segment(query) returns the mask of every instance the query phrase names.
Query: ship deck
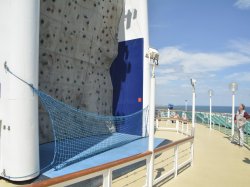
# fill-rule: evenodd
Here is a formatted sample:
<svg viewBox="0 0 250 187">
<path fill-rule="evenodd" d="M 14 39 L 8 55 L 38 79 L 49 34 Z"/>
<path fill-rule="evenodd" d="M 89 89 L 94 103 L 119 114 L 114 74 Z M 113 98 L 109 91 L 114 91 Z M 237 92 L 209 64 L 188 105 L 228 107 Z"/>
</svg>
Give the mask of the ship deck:
<svg viewBox="0 0 250 187">
<path fill-rule="evenodd" d="M 197 125 L 195 134 L 194 165 L 187 170 L 183 172 L 175 179 L 171 180 L 166 184 L 156 186 L 160 186 L 177 187 L 183 186 L 188 187 L 212 187 L 233 187 L 237 186 L 240 187 L 246 187 L 250 186 L 250 150 L 245 147 L 241 147 L 236 144 L 230 144 L 229 137 L 223 134 L 216 130 L 210 130 L 206 127 L 202 125 Z M 166 134 L 167 138 L 169 136 Z"/>
<path fill-rule="evenodd" d="M 197 125 L 195 134 L 194 147 L 194 164 L 181 172 L 176 178 L 171 177 L 154 186 L 161 187 L 167 186 L 170 187 L 179 187 L 183 186 L 188 187 L 212 186 L 217 187 L 233 187 L 237 186 L 242 187 L 247 187 L 250 183 L 250 179 L 249 175 L 250 171 L 250 150 L 245 147 L 239 147 L 238 145 L 230 143 L 228 136 L 215 130 L 210 130 L 206 127 L 202 125 Z M 140 167 L 136 172 L 134 171 L 118 178 L 113 181 L 113 186 L 142 186 L 144 180 L 136 180 L 141 177 L 143 171 Z M 184 135 L 175 133 L 177 132 L 162 131 L 156 131 L 156 137 L 168 139 L 174 141 L 183 138 Z M 16 186 L 3 180 L 0 180 L 0 186 Z M 161 171 L 159 166 L 156 171 Z M 164 171 L 163 167 L 162 171 Z"/>
<path fill-rule="evenodd" d="M 246 187 L 250 186 L 250 179 L 249 175 L 250 171 L 250 150 L 245 147 L 241 147 L 236 144 L 231 144 L 228 136 L 214 129 L 210 131 L 205 125 L 197 125 L 195 134 L 194 147 L 194 161 L 193 166 L 187 167 L 182 170 L 176 178 L 172 176 L 161 182 L 155 185 L 155 187 L 212 187 L 210 186 L 217 187 Z M 129 186 L 133 187 L 138 186 L 143 186 L 143 180 L 138 180 L 143 174 L 144 170 L 138 170 L 138 171 L 130 173 L 114 181 L 112 186 Z M 173 132 L 160 130 L 155 133 L 158 138 L 167 138 L 173 141 L 184 138 L 184 135 Z M 164 171 L 169 168 L 164 167 L 154 167 L 158 171 Z"/>
</svg>

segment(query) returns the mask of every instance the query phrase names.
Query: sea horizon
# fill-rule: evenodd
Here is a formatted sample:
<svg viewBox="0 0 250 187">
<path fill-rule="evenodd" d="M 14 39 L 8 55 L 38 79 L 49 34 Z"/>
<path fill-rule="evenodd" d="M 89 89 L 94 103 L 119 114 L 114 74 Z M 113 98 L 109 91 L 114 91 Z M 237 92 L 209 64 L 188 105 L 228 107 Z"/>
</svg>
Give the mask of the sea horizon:
<svg viewBox="0 0 250 187">
<path fill-rule="evenodd" d="M 221 113 L 231 113 L 232 111 L 232 106 L 212 106 L 212 112 Z M 196 107 L 196 111 L 199 112 L 209 112 L 209 106 L 203 105 L 197 105 Z M 176 105 L 178 106 L 174 106 L 173 110 L 183 110 L 183 111 L 185 110 L 185 106 L 183 105 Z M 167 109 L 169 107 L 165 106 L 156 106 L 156 109 L 160 109 L 159 108 L 163 109 Z M 192 110 L 192 106 L 190 105 L 188 105 L 187 108 L 188 111 L 191 111 Z M 246 112 L 250 113 L 250 107 L 246 107 Z M 238 109 L 238 106 L 235 107 L 235 113 Z"/>
</svg>

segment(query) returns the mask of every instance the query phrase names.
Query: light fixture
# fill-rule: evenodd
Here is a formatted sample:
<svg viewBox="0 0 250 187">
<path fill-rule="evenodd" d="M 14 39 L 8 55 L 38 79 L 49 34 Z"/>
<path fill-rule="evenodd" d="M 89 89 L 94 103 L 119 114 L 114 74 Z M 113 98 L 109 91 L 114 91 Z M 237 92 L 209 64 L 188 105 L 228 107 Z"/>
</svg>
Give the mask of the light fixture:
<svg viewBox="0 0 250 187">
<path fill-rule="evenodd" d="M 159 58 L 159 54 L 158 50 L 151 48 L 149 48 L 147 54 L 146 52 L 146 57 L 150 59 L 151 64 L 156 65 L 158 65 Z"/>
<path fill-rule="evenodd" d="M 238 90 L 238 84 L 235 82 L 233 82 L 229 84 L 229 88 L 233 94 Z"/>
<path fill-rule="evenodd" d="M 195 90 L 195 86 L 197 81 L 194 79 L 189 80 L 191 81 L 192 89 L 193 87 L 193 93 Z"/>
<path fill-rule="evenodd" d="M 209 96 L 212 97 L 214 93 L 215 92 L 211 89 L 209 89 L 208 92 Z"/>
</svg>

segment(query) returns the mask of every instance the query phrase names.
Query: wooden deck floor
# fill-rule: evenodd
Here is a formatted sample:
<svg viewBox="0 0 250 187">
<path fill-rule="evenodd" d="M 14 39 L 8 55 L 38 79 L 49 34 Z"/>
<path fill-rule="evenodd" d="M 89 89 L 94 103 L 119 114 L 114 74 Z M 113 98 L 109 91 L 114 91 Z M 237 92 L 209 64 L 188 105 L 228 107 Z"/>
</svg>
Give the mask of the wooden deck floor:
<svg viewBox="0 0 250 187">
<path fill-rule="evenodd" d="M 190 167 L 179 175 L 176 179 L 170 179 L 167 183 L 158 185 L 156 186 L 169 187 L 212 187 L 250 187 L 250 150 L 244 147 L 240 147 L 235 144 L 231 144 L 227 136 L 215 130 L 210 130 L 204 126 L 200 125 L 197 125 L 195 135 L 195 140 L 194 165 Z M 166 131 L 166 137 L 168 137 L 167 133 L 170 133 Z"/>
</svg>

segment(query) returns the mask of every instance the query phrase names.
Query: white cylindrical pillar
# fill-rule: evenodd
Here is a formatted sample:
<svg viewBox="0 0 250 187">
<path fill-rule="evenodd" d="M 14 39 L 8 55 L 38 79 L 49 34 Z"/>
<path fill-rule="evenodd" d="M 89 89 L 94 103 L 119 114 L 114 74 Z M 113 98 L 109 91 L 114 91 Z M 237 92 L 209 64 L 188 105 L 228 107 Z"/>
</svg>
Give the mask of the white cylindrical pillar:
<svg viewBox="0 0 250 187">
<path fill-rule="evenodd" d="M 232 97 L 232 120 L 231 135 L 233 139 L 234 133 L 234 124 L 235 110 L 235 95 L 233 92 Z"/>
<path fill-rule="evenodd" d="M 195 91 L 193 91 L 192 96 L 192 127 L 195 128 L 195 94 L 196 96 Z"/>
<path fill-rule="evenodd" d="M 146 53 L 148 52 L 149 46 L 149 40 L 148 21 L 148 4 L 147 0 L 136 1 L 130 0 L 130 3 L 134 5 L 137 4 L 138 4 L 136 8 L 139 16 L 137 21 L 136 22 L 136 26 L 137 24 L 141 31 L 140 32 L 143 38 L 143 62 L 144 60 L 143 67 L 143 108 L 144 108 L 150 105 L 150 63 L 148 63 L 148 58 L 146 58 Z M 142 131 L 144 137 L 146 134 L 146 125 L 144 122 Z"/>
<path fill-rule="evenodd" d="M 4 151 L 3 146 L 7 143 L 2 141 L 5 139 L 5 133 L 3 133 L 4 124 L 8 123 L 7 122 L 6 119 L 8 115 L 6 113 L 7 105 L 8 89 L 7 78 L 7 74 L 5 73 L 4 64 L 9 55 L 9 26 L 10 25 L 9 21 L 10 13 L 10 9 L 11 1 L 0 1 L 0 22 L 1 28 L 0 41 L 0 174 L 3 170 L 3 157 Z"/>
<path fill-rule="evenodd" d="M 210 131 L 212 127 L 211 128 L 212 122 L 212 97 L 210 95 L 210 121 L 209 119 Z"/>
<path fill-rule="evenodd" d="M 149 120 L 150 118 L 149 125 L 149 135 L 148 150 L 152 152 L 152 154 L 147 160 L 147 186 L 151 187 L 153 186 L 154 174 L 154 137 L 154 127 L 155 109 L 155 79 L 154 74 L 151 79 L 151 83 L 150 85 L 151 89 L 150 94 L 150 103 Z"/>
<path fill-rule="evenodd" d="M 150 101 L 150 107 L 149 116 L 150 114 L 149 119 L 150 119 L 149 126 L 150 126 L 149 129 L 149 151 L 153 151 L 154 149 L 154 126 L 155 110 L 155 79 L 153 76 L 151 79 L 151 84 Z"/>
<path fill-rule="evenodd" d="M 167 116 L 169 119 L 170 117 L 170 109 L 168 107 Z"/>
<path fill-rule="evenodd" d="M 31 179 L 39 175 L 39 146 L 38 123 L 38 97 L 33 92 L 31 88 L 7 72 L 8 80 L 8 100 L 6 108 L 8 118 L 5 124 L 4 137 L 4 143 L 2 159 L 3 161 L 3 171 L 1 172 L 4 177 L 14 181 L 22 181 Z M 34 85 L 34 87 L 38 87 L 38 70 L 39 40 L 39 32 L 40 0 L 12 0 L 10 4 L 10 17 L 4 19 L 9 19 L 9 42 L 5 45 L 9 45 L 9 57 L 5 59 L 11 71 L 26 81 Z"/>
</svg>

